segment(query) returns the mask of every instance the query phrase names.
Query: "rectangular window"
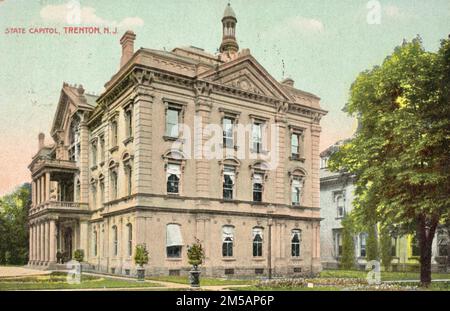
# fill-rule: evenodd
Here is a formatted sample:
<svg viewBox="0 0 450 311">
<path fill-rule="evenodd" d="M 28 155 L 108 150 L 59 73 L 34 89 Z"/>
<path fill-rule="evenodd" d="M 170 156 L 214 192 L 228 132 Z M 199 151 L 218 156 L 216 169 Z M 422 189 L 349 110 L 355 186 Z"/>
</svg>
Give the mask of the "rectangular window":
<svg viewBox="0 0 450 311">
<path fill-rule="evenodd" d="M 181 226 L 177 224 L 168 224 L 166 228 L 166 253 L 168 258 L 179 258 L 181 257 L 182 245 L 183 245 L 181 232 Z"/>
<path fill-rule="evenodd" d="M 170 194 L 179 194 L 179 186 L 181 175 L 181 166 L 178 164 L 173 164 L 169 163 L 167 166 L 166 173 L 167 193 Z"/>
<path fill-rule="evenodd" d="M 118 254 L 118 234 L 117 227 L 115 226 L 113 226 L 113 252 L 114 256 L 117 256 Z"/>
<path fill-rule="evenodd" d="M 133 173 L 132 166 L 128 164 L 128 165 L 125 166 L 125 169 L 127 181 L 127 194 L 129 197 L 132 193 L 132 180 L 133 176 L 132 175 Z"/>
<path fill-rule="evenodd" d="M 91 165 L 93 166 L 97 165 L 97 142 L 93 142 L 91 146 L 92 154 L 92 160 Z"/>
<path fill-rule="evenodd" d="M 169 107 L 166 112 L 166 136 L 171 137 L 178 138 L 179 136 L 179 124 L 180 110 L 172 107 Z"/>
<path fill-rule="evenodd" d="M 301 142 L 301 134 L 299 133 L 292 133 L 291 138 L 291 155 L 293 159 L 299 159 L 300 157 L 301 152 L 300 148 Z"/>
<path fill-rule="evenodd" d="M 366 251 L 367 235 L 366 233 L 362 233 L 361 235 L 360 233 L 360 257 L 366 257 Z"/>
<path fill-rule="evenodd" d="M 335 256 L 338 257 L 342 256 L 342 234 L 341 229 L 335 229 L 333 230 L 333 234 L 334 246 Z"/>
<path fill-rule="evenodd" d="M 111 146 L 113 147 L 117 146 L 118 140 L 118 128 L 117 121 L 112 121 L 111 124 Z"/>
<path fill-rule="evenodd" d="M 105 200 L 105 187 L 104 182 L 102 179 L 100 182 L 100 200 L 101 204 L 103 204 Z"/>
<path fill-rule="evenodd" d="M 125 111 L 126 130 L 127 137 L 129 138 L 133 136 L 133 111 L 130 107 L 129 109 Z"/>
<path fill-rule="evenodd" d="M 223 198 L 227 200 L 232 200 L 233 198 L 233 192 L 235 180 L 235 167 L 231 166 L 224 166 L 224 170 L 223 191 Z"/>
<path fill-rule="evenodd" d="M 253 201 L 256 202 L 262 202 L 263 184 L 263 175 L 258 173 L 255 173 L 253 176 Z"/>
<path fill-rule="evenodd" d="M 224 148 L 233 148 L 234 146 L 233 131 L 234 123 L 234 119 L 233 119 L 229 117 L 225 117 L 224 119 L 223 117 L 223 144 Z"/>
<path fill-rule="evenodd" d="M 101 162 L 104 162 L 105 158 L 104 152 L 105 150 L 105 139 L 103 135 L 101 136 L 100 137 L 100 158 Z"/>
<path fill-rule="evenodd" d="M 392 238 L 391 241 L 391 256 L 393 257 L 397 257 L 397 238 Z"/>
<path fill-rule="evenodd" d="M 263 123 L 255 122 L 252 127 L 252 148 L 254 153 L 262 153 L 263 150 L 262 141 L 263 143 L 262 136 Z"/>
<path fill-rule="evenodd" d="M 411 252 L 413 257 L 417 257 L 420 256 L 420 253 L 418 239 L 416 236 L 412 236 L 414 237 L 411 240 Z"/>
<path fill-rule="evenodd" d="M 132 232 L 132 225 L 130 224 L 127 225 L 128 231 L 128 256 L 131 257 L 132 255 L 132 246 L 133 242 L 132 237 L 133 237 Z"/>
<path fill-rule="evenodd" d="M 116 199 L 118 194 L 118 183 L 117 172 L 113 171 L 111 171 L 111 199 Z"/>
<path fill-rule="evenodd" d="M 92 201 L 92 206 L 95 208 L 97 204 L 97 187 L 95 183 L 92 183 L 91 185 Z"/>
<path fill-rule="evenodd" d="M 291 189 L 292 195 L 292 204 L 295 205 L 300 205 L 301 192 L 302 188 L 302 182 L 300 178 L 297 177 L 292 180 L 292 191 Z"/>
</svg>

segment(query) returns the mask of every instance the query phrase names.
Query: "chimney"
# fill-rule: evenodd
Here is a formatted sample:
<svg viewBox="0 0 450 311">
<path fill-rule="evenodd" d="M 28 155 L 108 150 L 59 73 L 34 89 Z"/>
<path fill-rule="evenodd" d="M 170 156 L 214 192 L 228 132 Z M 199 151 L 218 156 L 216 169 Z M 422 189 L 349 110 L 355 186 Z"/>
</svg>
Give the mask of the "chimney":
<svg viewBox="0 0 450 311">
<path fill-rule="evenodd" d="M 44 146 L 45 136 L 45 134 L 41 132 L 40 134 L 39 132 L 38 139 L 39 143 L 38 145 L 40 151 Z"/>
<path fill-rule="evenodd" d="M 120 67 L 122 67 L 130 60 L 134 53 L 134 41 L 136 37 L 136 36 L 133 31 L 129 30 L 124 33 L 124 34 L 120 40 L 120 43 L 122 47 L 122 53 Z"/>
</svg>

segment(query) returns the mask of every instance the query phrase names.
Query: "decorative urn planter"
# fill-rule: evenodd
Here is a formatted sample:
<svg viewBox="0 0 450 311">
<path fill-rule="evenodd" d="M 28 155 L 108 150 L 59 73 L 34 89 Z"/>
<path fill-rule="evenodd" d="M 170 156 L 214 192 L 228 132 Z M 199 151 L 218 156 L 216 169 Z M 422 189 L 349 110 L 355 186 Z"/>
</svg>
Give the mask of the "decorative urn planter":
<svg viewBox="0 0 450 311">
<path fill-rule="evenodd" d="M 137 280 L 140 281 L 144 281 L 145 279 L 145 268 L 141 267 L 138 267 L 137 270 Z"/>
<path fill-rule="evenodd" d="M 198 266 L 193 266 L 193 267 L 189 272 L 189 279 L 191 287 L 196 288 L 200 287 L 200 276 L 201 272 L 198 270 Z"/>
</svg>

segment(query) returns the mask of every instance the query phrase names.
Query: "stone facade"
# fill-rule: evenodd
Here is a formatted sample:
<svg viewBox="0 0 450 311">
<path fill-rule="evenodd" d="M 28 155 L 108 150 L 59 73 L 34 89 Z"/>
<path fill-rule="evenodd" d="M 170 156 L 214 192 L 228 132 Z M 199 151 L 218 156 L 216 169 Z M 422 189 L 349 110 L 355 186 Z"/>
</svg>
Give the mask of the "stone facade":
<svg viewBox="0 0 450 311">
<path fill-rule="evenodd" d="M 321 118 L 326 112 L 320 108 L 318 96 L 294 88 L 292 78 L 278 83 L 253 57 L 248 49 L 239 51 L 235 36 L 237 18 L 229 6 L 222 20 L 224 35 L 219 55 L 211 55 L 196 47 L 176 48 L 170 52 L 142 48 L 134 52 L 134 34 L 127 31 L 121 39 L 122 49 L 121 68 L 105 85 L 105 91 L 99 96 L 88 95 L 82 87 L 64 84 L 51 132 L 54 144 L 45 147 L 42 136 L 39 151 L 30 165 L 33 181 L 33 203 L 30 212 L 30 265 L 51 266 L 55 264 L 57 251 L 69 258 L 75 249 L 84 249 L 85 260 L 91 269 L 115 274 L 135 274 L 133 255 L 136 244 L 146 244 L 151 259 L 145 267 L 149 274 L 184 274 L 189 268 L 186 250 L 198 237 L 207 252 L 202 269 L 209 275 L 290 275 L 320 271 L 319 143 Z M 219 125 L 219 148 L 210 148 L 213 133 L 210 125 Z M 232 134 L 225 139 L 225 119 L 232 120 Z M 239 135 L 240 125 L 250 127 L 246 135 Z"/>
</svg>

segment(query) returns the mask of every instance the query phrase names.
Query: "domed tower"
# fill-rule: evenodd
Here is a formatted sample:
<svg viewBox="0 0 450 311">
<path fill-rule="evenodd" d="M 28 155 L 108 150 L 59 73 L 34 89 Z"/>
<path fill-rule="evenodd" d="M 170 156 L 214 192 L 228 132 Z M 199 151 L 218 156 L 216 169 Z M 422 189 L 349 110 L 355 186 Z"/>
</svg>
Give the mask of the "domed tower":
<svg viewBox="0 0 450 311">
<path fill-rule="evenodd" d="M 236 24 L 237 22 L 236 16 L 234 11 L 231 6 L 229 2 L 224 12 L 224 15 L 222 19 L 223 29 L 223 37 L 222 42 L 220 48 L 220 53 L 237 53 L 239 49 L 238 43 L 237 43 L 235 35 Z"/>
</svg>

